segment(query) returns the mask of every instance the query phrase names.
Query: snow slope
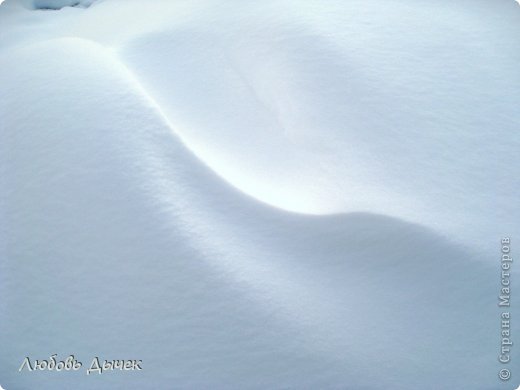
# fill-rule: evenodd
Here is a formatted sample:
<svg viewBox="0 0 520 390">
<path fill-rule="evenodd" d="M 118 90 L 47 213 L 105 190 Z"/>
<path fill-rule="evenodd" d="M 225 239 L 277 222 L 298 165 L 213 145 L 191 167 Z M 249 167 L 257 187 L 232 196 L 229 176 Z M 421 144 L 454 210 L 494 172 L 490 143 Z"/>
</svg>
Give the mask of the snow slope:
<svg viewBox="0 0 520 390">
<path fill-rule="evenodd" d="M 98 0 L 88 8 L 64 7 L 57 11 L 33 9 L 30 2 L 6 1 L 0 8 L 0 215 L 0 283 L 2 327 L 0 331 L 0 384 L 7 389 L 201 388 L 494 389 L 513 387 L 498 380 L 499 313 L 496 302 L 499 284 L 499 239 L 519 232 L 518 132 L 520 8 L 513 1 L 289 1 L 250 2 Z M 55 353 L 64 358 L 73 352 L 87 367 L 94 356 L 106 359 L 143 359 L 144 371 L 106 374 L 17 372 L 24 356 L 42 360 Z"/>
</svg>

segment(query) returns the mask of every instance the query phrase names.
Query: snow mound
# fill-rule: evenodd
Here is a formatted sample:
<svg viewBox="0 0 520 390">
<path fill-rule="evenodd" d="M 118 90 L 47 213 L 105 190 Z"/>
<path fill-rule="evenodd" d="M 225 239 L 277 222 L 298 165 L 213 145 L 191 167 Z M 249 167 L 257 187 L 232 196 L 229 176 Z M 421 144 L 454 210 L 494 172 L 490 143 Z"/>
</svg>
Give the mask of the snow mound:
<svg viewBox="0 0 520 390">
<path fill-rule="evenodd" d="M 175 134 L 175 130 L 119 58 L 101 45 L 79 38 L 61 38 L 14 50 L 0 64 L 9 73 L 0 78 L 8 96 L 17 92 L 18 99 L 1 100 L 8 128 L 15 128 L 7 161 L 1 160 L 9 169 L 8 182 L 9 258 L 18 260 L 8 269 L 14 283 L 23 285 L 27 294 L 8 294 L 9 317 L 14 320 L 3 328 L 17 344 L 1 340 L 8 356 L 24 355 L 26 347 L 39 354 L 45 352 L 40 340 L 51 337 L 58 352 L 69 348 L 72 339 L 75 353 L 83 357 L 109 346 L 108 353 L 137 354 L 145 361 L 154 362 L 143 376 L 131 379 L 133 386 L 164 388 L 173 382 L 182 388 L 243 388 L 253 382 L 257 388 L 326 388 L 338 383 L 349 383 L 355 388 L 375 388 L 382 378 L 400 384 L 399 389 L 416 389 L 420 383 L 429 383 L 478 384 L 484 375 L 491 375 L 485 361 L 494 351 L 493 342 L 483 341 L 494 320 L 489 308 L 493 290 L 483 265 L 472 264 L 477 255 L 420 226 L 384 216 L 362 213 L 345 215 L 315 216 L 288 213 L 261 203 L 237 190 L 200 161 Z M 48 378 L 53 387 L 84 389 L 92 386 L 78 376 Z M 423 359 L 422 350 L 428 350 L 428 365 L 418 374 L 408 362 Z M 457 343 L 466 343 L 479 358 L 464 366 L 467 352 L 458 350 Z M 56 323 L 81 323 L 81 327 L 60 327 L 59 338 L 53 329 Z M 166 361 L 177 367 L 172 374 L 155 356 L 170 356 Z M 458 289 L 461 272 L 476 284 Z M 34 387 L 38 377 L 25 376 L 21 379 L 28 389 Z M 370 376 L 365 360 L 377 366 L 379 378 Z M 37 331 L 25 335 L 24 325 L 39 323 Z M 133 319 L 122 329 L 117 325 L 119 316 Z M 85 334 L 81 329 L 101 328 L 104 334 Z M 205 366 L 203 376 L 192 369 L 193 364 Z M 464 335 L 453 331 L 452 322 L 465 329 Z M 113 384 L 121 385 L 127 379 L 112 377 Z M 428 327 L 417 326 L 417 320 L 428 319 Z M 484 300 L 471 300 L 484 290 Z M 445 367 L 445 355 L 449 355 L 452 365 Z M 38 317 L 45 315 L 49 322 L 40 323 Z M 428 275 L 430 283 L 424 285 L 422 275 Z M 51 283 L 45 294 L 35 294 Z M 477 324 L 472 319 L 486 313 Z M 473 373 L 476 365 L 482 376 Z M 139 330 L 143 338 L 133 337 Z"/>
<path fill-rule="evenodd" d="M 0 376 L 6 388 L 71 389 L 113 388 L 260 389 L 441 389 L 480 390 L 497 388 L 497 330 L 498 245 L 500 237 L 519 231 L 519 186 L 512 169 L 520 164 L 517 106 L 520 99 L 517 42 L 520 26 L 516 3 L 467 0 L 428 2 L 364 0 L 242 2 L 107 0 L 83 13 L 72 8 L 74 2 L 46 2 L 62 12 L 34 12 L 10 0 L 0 7 L 0 313 Z M 145 369 L 135 375 L 34 375 L 17 371 L 24 356 L 43 360 L 55 352 L 62 359 L 73 352 L 88 367 L 94 355 L 104 359 L 142 359 Z"/>
</svg>

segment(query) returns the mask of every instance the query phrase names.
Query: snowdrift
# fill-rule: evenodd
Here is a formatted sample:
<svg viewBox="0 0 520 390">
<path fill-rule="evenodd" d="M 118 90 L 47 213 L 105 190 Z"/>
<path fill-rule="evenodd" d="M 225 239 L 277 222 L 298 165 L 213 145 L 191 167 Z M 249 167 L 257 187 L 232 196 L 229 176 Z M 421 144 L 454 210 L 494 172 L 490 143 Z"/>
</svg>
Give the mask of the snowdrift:
<svg viewBox="0 0 520 390">
<path fill-rule="evenodd" d="M 98 1 L 85 9 L 54 1 L 55 12 L 27 8 L 25 3 L 7 0 L 0 8 L 0 215 L 0 285 L 2 326 L 0 333 L 0 384 L 7 389 L 176 388 L 258 389 L 273 388 L 424 389 L 501 389 L 497 374 L 498 329 L 499 239 L 519 231 L 518 183 L 514 178 L 519 146 L 517 103 L 519 99 L 518 42 L 520 10 L 514 2 L 455 1 L 262 2 Z M 83 373 L 17 372 L 25 356 L 43 360 L 56 352 L 61 359 L 72 353 L 87 366 L 96 355 L 103 359 L 142 359 L 144 371 L 87 376 Z"/>
</svg>

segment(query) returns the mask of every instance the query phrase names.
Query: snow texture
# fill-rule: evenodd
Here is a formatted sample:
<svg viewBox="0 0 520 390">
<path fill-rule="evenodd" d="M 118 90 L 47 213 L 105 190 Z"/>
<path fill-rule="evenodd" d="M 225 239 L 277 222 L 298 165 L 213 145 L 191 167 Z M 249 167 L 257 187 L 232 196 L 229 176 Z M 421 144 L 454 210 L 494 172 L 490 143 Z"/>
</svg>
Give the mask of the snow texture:
<svg viewBox="0 0 520 390">
<path fill-rule="evenodd" d="M 0 383 L 7 389 L 275 389 L 459 389 L 511 389 L 515 384 L 498 380 L 500 256 L 500 238 L 519 236 L 520 97 L 520 7 L 512 0 L 383 0 L 169 1 L 26 1 L 6 0 L 0 7 Z M 73 353 L 86 366 L 79 372 L 17 372 L 24 358 L 45 359 L 55 353 L 62 359 Z M 85 375 L 93 357 L 104 359 L 143 359 L 143 371 Z M 520 374 L 518 348 L 513 354 L 511 368 Z M 520 334 L 520 321 L 512 321 L 512 334 Z M 513 281 L 520 276 L 520 268 L 512 266 Z M 510 312 L 519 312 L 516 299 Z"/>
</svg>

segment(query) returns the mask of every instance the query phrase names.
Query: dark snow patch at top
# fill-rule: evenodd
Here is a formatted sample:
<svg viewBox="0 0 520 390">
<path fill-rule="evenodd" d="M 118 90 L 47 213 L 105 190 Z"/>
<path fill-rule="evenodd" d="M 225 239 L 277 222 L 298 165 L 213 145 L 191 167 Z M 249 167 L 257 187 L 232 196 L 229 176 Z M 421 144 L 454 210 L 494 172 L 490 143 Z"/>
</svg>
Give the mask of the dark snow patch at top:
<svg viewBox="0 0 520 390">
<path fill-rule="evenodd" d="M 95 0 L 32 0 L 32 8 L 39 10 L 59 10 L 65 7 L 75 7 L 86 8 L 90 6 Z"/>
</svg>

